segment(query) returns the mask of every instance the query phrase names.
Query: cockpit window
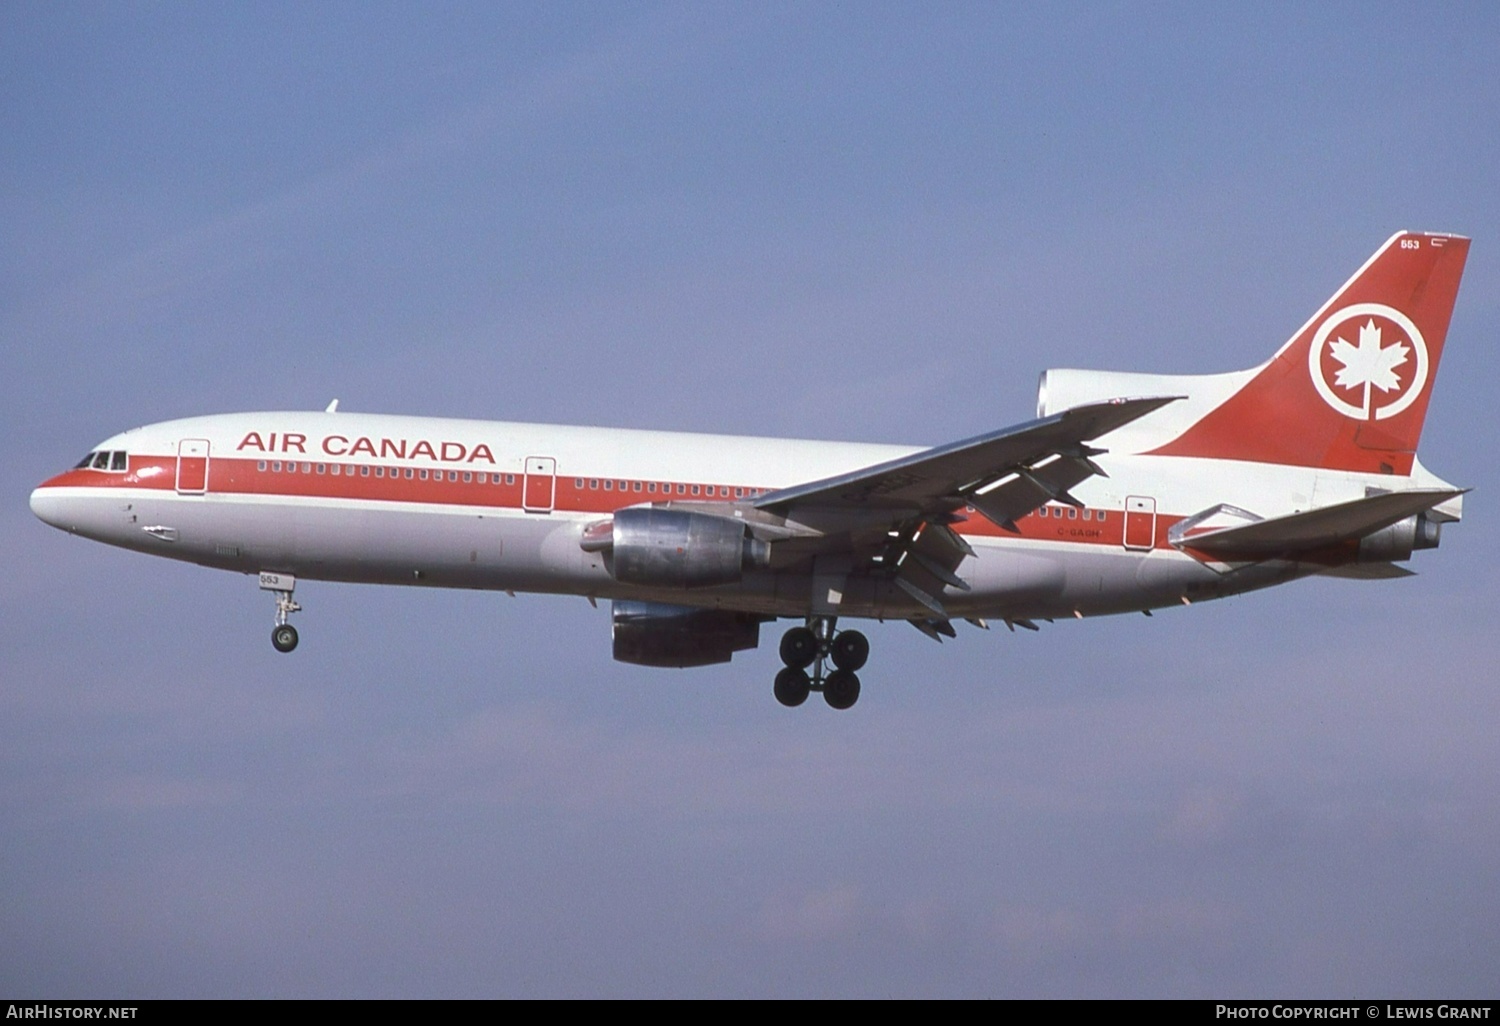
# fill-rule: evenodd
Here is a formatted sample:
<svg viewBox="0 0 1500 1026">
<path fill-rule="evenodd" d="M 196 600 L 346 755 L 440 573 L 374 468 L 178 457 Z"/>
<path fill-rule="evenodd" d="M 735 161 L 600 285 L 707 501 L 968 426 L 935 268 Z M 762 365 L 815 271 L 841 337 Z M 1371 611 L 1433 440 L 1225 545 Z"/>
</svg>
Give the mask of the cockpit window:
<svg viewBox="0 0 1500 1026">
<path fill-rule="evenodd" d="M 75 469 L 91 469 L 122 472 L 128 470 L 128 455 L 126 451 L 120 450 L 111 450 L 107 451 L 92 451 L 75 465 Z"/>
</svg>

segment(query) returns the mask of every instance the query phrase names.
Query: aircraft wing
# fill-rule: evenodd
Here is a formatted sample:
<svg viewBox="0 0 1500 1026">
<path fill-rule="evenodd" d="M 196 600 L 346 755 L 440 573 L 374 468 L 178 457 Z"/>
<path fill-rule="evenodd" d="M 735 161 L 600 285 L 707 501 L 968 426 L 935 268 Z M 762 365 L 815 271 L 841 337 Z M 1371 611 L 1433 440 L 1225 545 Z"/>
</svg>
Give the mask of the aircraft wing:
<svg viewBox="0 0 1500 1026">
<path fill-rule="evenodd" d="M 1012 521 L 1051 500 L 1075 502 L 1068 489 L 1090 476 L 1104 473 L 1089 457 L 1103 452 L 1084 444 L 1169 404 L 1178 396 L 1113 400 L 1079 406 L 1031 422 L 944 445 L 856 471 L 767 493 L 754 503 L 757 508 L 783 516 L 798 507 L 838 508 L 888 512 L 896 518 L 948 512 L 970 504 L 1003 527 L 1013 528 Z"/>
<path fill-rule="evenodd" d="M 920 630 L 937 640 L 954 634 L 941 598 L 945 589 L 970 590 L 956 571 L 975 550 L 950 525 L 965 519 L 955 511 L 970 505 L 1006 530 L 1017 531 L 1014 521 L 1051 500 L 1081 505 L 1068 491 L 1088 477 L 1105 473 L 1091 458 L 1105 451 L 1086 444 L 1175 400 L 1178 396 L 1113 400 L 1079 406 L 1024 424 L 937 447 L 852 472 L 767 493 L 753 503 L 760 513 L 790 521 L 830 520 L 842 526 L 832 533 L 772 542 L 793 558 L 812 558 L 841 551 L 849 554 L 855 572 L 879 573 L 929 611 L 931 616 L 911 620 Z"/>
</svg>

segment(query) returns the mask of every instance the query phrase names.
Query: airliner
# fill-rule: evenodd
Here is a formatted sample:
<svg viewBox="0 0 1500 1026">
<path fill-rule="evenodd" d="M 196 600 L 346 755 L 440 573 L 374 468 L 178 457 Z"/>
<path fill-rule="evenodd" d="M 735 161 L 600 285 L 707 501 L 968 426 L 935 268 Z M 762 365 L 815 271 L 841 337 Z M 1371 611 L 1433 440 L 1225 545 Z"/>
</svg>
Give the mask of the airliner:
<svg viewBox="0 0 1500 1026">
<path fill-rule="evenodd" d="M 799 706 L 815 691 L 835 710 L 854 706 L 871 645 L 849 620 L 904 620 L 932 639 L 956 638 L 958 623 L 1037 630 L 1041 623 L 1193 604 L 1318 574 L 1361 579 L 1401 578 L 1414 551 L 1437 547 L 1442 526 L 1460 519 L 1463 492 L 1422 467 L 1416 450 L 1470 243 L 1462 235 L 1397 232 L 1266 363 L 1240 372 L 1190 376 L 1052 369 L 1042 374 L 1035 420 L 931 448 L 380 415 L 327 410 L 212 415 L 153 424 L 110 437 L 30 495 L 39 519 L 69 533 L 145 553 L 248 574 L 276 601 L 272 645 L 283 654 L 297 648 L 298 579 L 565 594 L 612 602 L 613 657 L 649 667 L 689 667 L 720 663 L 759 644 L 761 625 L 788 617 L 772 693 L 785 706 Z"/>
</svg>

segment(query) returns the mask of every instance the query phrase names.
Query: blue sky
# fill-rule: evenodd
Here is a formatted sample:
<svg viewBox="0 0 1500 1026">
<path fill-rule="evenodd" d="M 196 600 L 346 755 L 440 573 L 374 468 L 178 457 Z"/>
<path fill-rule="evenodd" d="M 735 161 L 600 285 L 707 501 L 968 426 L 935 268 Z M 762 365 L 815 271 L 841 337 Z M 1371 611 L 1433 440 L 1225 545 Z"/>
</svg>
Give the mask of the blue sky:
<svg viewBox="0 0 1500 1026">
<path fill-rule="evenodd" d="M 31 995 L 209 996 L 760 995 L 1492 996 L 1500 943 L 1500 700 L 1494 691 L 1496 336 L 1500 224 L 1500 16 L 1491 5 L 515 5 L 9 4 L 0 10 L 0 400 L 7 583 L 0 591 L 0 992 Z M 1211 373 L 1267 357 L 1392 231 L 1455 231 L 1475 238 L 1422 447 L 1429 468 L 1473 489 L 1464 518 L 1403 582 L 1314 581 L 1187 610 L 932 642 L 902 624 L 877 627 L 861 705 L 848 714 L 775 705 L 769 647 L 700 672 L 653 671 L 610 662 L 607 613 L 578 600 L 307 584 L 295 658 L 269 648 L 270 604 L 248 579 L 117 552 L 46 529 L 25 507 L 32 486 L 122 428 L 197 412 L 326 406 L 372 411 L 937 444 L 1030 417 L 1047 366 Z"/>
</svg>

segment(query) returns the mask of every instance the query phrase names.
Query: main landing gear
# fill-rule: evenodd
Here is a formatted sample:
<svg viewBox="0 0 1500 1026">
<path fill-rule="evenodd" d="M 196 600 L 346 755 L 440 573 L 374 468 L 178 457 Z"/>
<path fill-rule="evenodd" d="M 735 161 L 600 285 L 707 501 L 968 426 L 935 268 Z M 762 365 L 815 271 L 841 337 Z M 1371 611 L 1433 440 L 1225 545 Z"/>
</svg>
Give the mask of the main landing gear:
<svg viewBox="0 0 1500 1026">
<path fill-rule="evenodd" d="M 836 617 L 811 616 L 805 626 L 791 628 L 784 635 L 780 645 L 780 654 L 785 666 L 775 677 L 774 694 L 778 701 L 789 708 L 801 705 L 813 690 L 821 691 L 829 707 L 841 710 L 851 708 L 858 699 L 861 687 L 856 671 L 864 667 L 869 655 L 869 641 L 863 633 L 852 630 L 835 632 Z M 825 661 L 831 661 L 835 669 L 825 673 Z"/>
<path fill-rule="evenodd" d="M 301 607 L 292 597 L 296 582 L 295 576 L 262 571 L 259 576 L 261 589 L 273 592 L 276 602 L 276 614 L 272 637 L 272 645 L 278 652 L 289 653 L 297 647 L 299 639 L 297 630 L 288 622 L 290 614 L 299 611 Z"/>
</svg>

